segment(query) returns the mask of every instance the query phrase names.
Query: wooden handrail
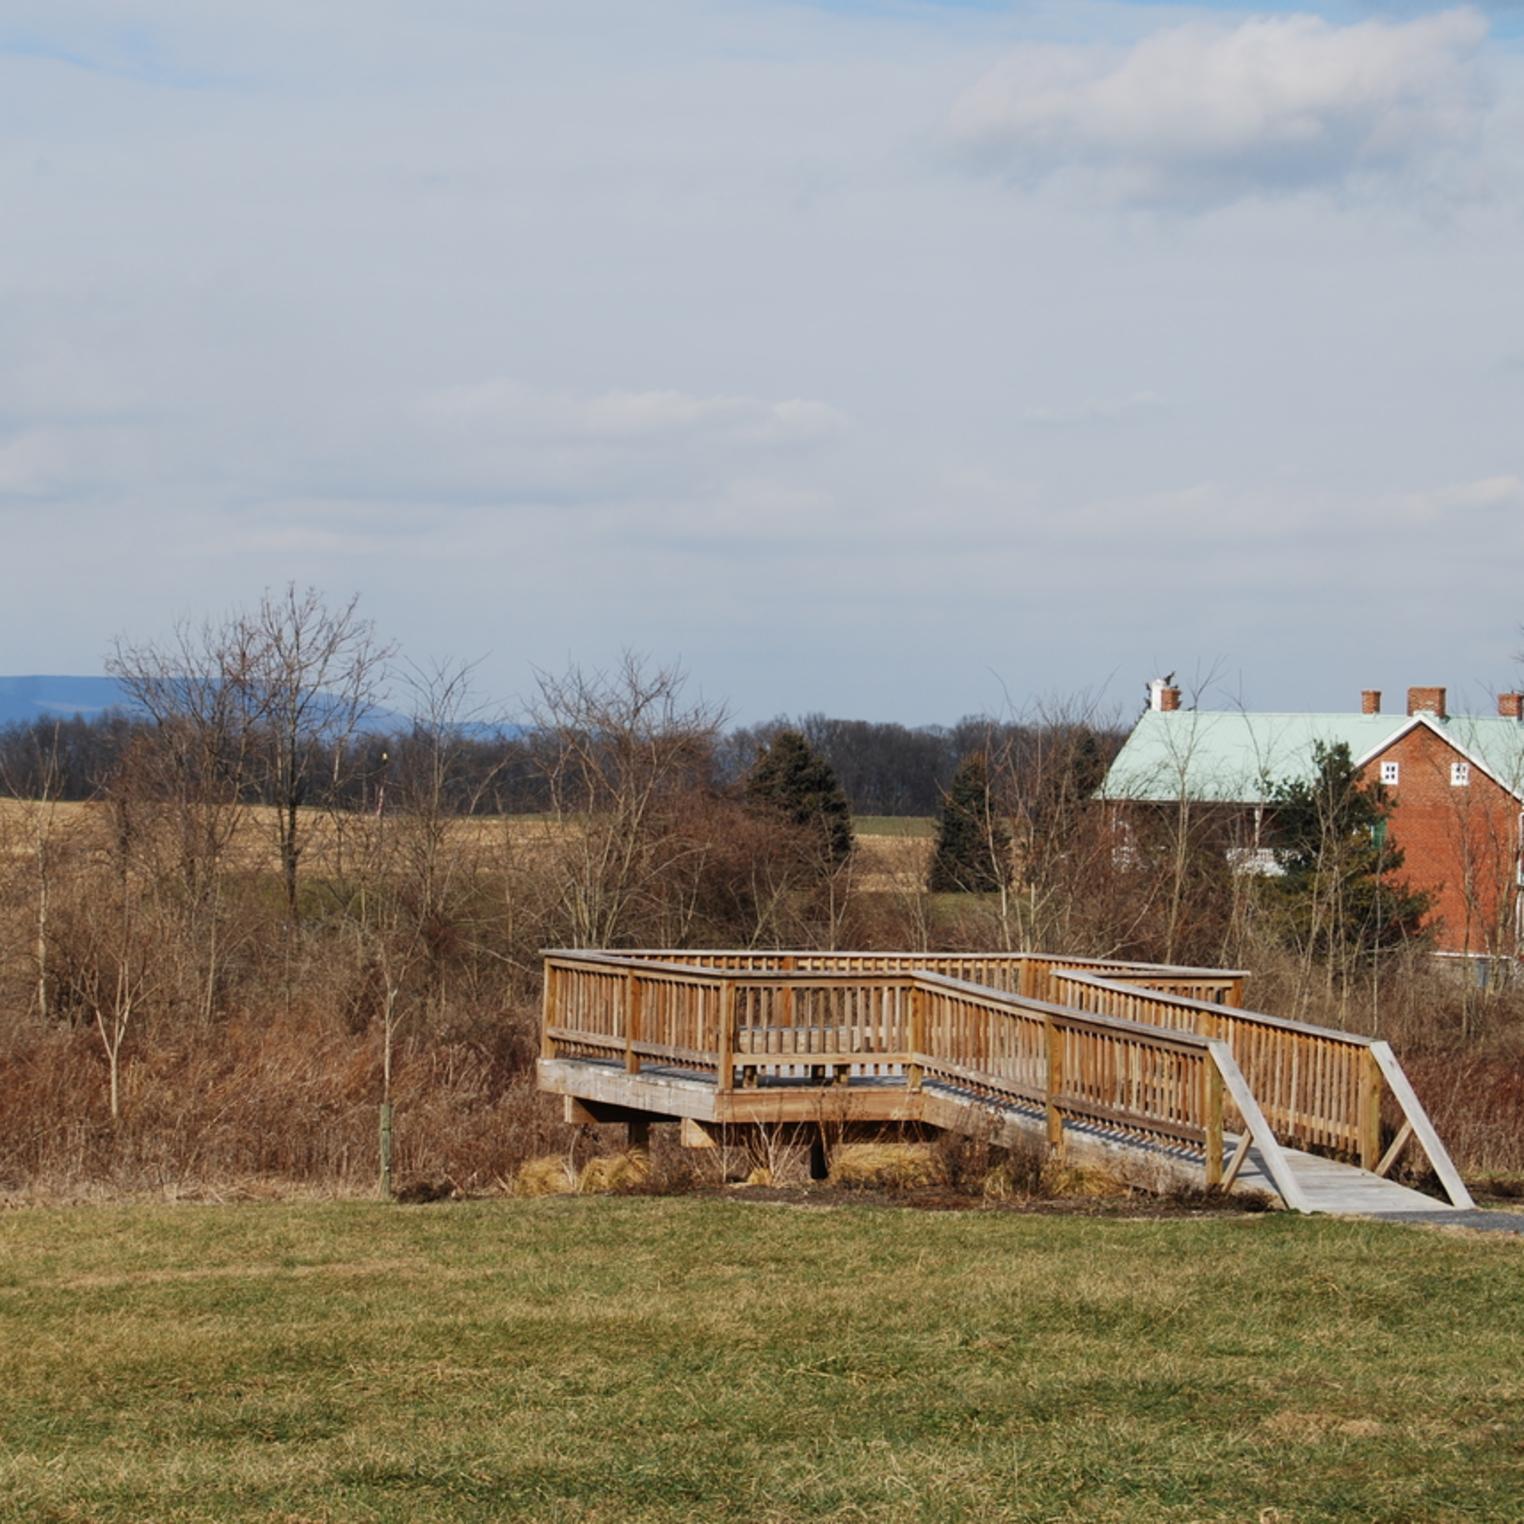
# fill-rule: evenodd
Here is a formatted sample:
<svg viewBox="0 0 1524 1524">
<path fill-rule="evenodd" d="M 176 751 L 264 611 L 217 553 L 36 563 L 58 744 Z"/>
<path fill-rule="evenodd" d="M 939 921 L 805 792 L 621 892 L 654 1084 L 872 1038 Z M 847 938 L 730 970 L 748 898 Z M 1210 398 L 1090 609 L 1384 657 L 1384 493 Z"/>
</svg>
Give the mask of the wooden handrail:
<svg viewBox="0 0 1524 1524">
<path fill-rule="evenodd" d="M 1181 965 L 1157 964 L 1121 959 L 1101 959 L 1027 950 L 966 952 L 909 950 L 876 952 L 854 952 L 802 949 L 617 949 L 601 950 L 548 948 L 541 955 L 549 957 L 579 956 L 651 959 L 693 964 L 712 959 L 743 959 L 753 961 L 758 967 L 777 966 L 783 959 L 807 959 L 826 962 L 860 962 L 892 959 L 918 961 L 924 965 L 939 960 L 1014 962 L 1045 960 L 1062 967 L 1100 967 L 1154 971 L 1171 974 L 1249 977 L 1249 971 Z"/>
<path fill-rule="evenodd" d="M 1055 978 L 1073 1003 L 1151 1024 L 1223 1037 L 1230 1045 L 1256 1099 L 1281 1138 L 1298 1146 L 1325 1149 L 1366 1163 L 1370 1151 L 1368 1101 L 1364 1101 L 1370 1040 L 1353 1034 L 1147 989 L 1132 984 L 1097 978 L 1081 971 L 1062 971 Z"/>
<path fill-rule="evenodd" d="M 1125 982 L 1100 979 L 1081 970 L 1061 970 L 1054 977 L 1077 998 L 1100 998 L 1103 1005 L 1139 1020 L 1189 1020 L 1195 1028 L 1224 1038 L 1244 1067 L 1255 1101 L 1271 1114 L 1285 1139 L 1348 1154 L 1371 1172 L 1384 1174 L 1396 1155 L 1381 1156 L 1380 1083 L 1384 1079 L 1403 1117 L 1403 1136 L 1417 1137 L 1452 1203 L 1470 1207 L 1472 1200 L 1389 1044 L 1363 1035 L 1145 989 Z"/>
<path fill-rule="evenodd" d="M 1139 1030 L 1149 1033 L 1158 1045 L 1184 1051 L 1204 1050 L 1207 1040 L 1189 1032 L 1159 1028 L 1032 997 L 1012 995 L 980 986 L 973 982 L 936 974 L 928 970 L 915 970 L 915 979 L 926 986 L 954 990 L 1007 1010 L 1034 1012 L 1077 1030 L 1135 1032 Z"/>
<path fill-rule="evenodd" d="M 950 967 L 989 974 L 988 987 L 1003 988 L 1012 983 L 1023 994 L 1051 996 L 1050 975 L 1055 968 L 1066 967 L 1129 978 L 1151 985 L 1193 985 L 1229 1006 L 1242 1006 L 1246 971 L 1145 963 L 1125 960 L 1080 958 L 1035 951 L 989 952 L 939 952 L 893 951 L 876 953 L 761 949 L 620 949 L 618 957 L 685 968 L 723 969 L 737 974 L 758 973 L 767 976 L 791 965 L 812 972 L 903 972 L 913 967 Z M 546 949 L 544 957 L 574 956 L 570 949 Z"/>
<path fill-rule="evenodd" d="M 1189 1033 L 1168 1031 L 988 988 L 918 969 L 912 977 L 928 1002 L 925 1046 L 916 1059 L 926 1075 L 943 1079 L 977 1095 L 1041 1104 L 1046 1113 L 1050 1140 L 1061 1141 L 1063 1119 L 1098 1124 L 1199 1153 L 1209 1162 L 1213 1145 L 1208 1105 L 1208 1041 Z"/>
<path fill-rule="evenodd" d="M 1150 995 L 1162 1003 L 1215 1016 L 1226 1014 L 1262 1025 L 1332 1039 L 1366 1047 L 1374 1040 L 1345 1030 L 1328 1028 L 1259 1012 L 1237 1009 L 1225 1014 L 1220 1005 L 1162 991 L 1153 991 L 1144 986 L 1118 980 L 1108 980 L 1092 974 L 1084 966 L 1056 969 L 1056 976 L 1069 982 Z"/>
</svg>

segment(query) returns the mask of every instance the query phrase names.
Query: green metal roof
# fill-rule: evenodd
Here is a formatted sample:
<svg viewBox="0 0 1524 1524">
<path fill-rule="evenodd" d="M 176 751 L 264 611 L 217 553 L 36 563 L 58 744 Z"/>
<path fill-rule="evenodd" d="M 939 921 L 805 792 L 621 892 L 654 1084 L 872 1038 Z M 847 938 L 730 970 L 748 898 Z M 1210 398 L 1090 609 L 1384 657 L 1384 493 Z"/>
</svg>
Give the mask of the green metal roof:
<svg viewBox="0 0 1524 1524">
<path fill-rule="evenodd" d="M 1185 797 L 1216 802 L 1258 803 L 1266 799 L 1274 782 L 1312 776 L 1314 743 L 1347 744 L 1356 762 L 1377 752 L 1415 722 L 1405 715 L 1150 711 L 1144 713 L 1110 769 L 1101 792 L 1107 798 L 1168 801 Z M 1454 716 L 1444 720 L 1421 716 L 1463 754 L 1517 794 L 1524 796 L 1524 723 L 1501 717 Z"/>
</svg>

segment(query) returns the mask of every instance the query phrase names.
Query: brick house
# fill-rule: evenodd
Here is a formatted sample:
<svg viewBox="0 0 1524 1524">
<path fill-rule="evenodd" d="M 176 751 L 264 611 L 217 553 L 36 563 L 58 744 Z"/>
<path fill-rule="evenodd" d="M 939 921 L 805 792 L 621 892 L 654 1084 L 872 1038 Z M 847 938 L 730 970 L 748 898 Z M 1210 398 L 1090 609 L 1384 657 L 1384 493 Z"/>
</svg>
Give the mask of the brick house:
<svg viewBox="0 0 1524 1524">
<path fill-rule="evenodd" d="M 1210 712 L 1180 708 L 1180 691 L 1164 679 L 1150 683 L 1150 703 L 1108 772 L 1102 797 L 1152 806 L 1179 805 L 1182 799 L 1231 814 L 1240 827 L 1236 856 L 1244 868 L 1275 872 L 1267 805 L 1275 782 L 1313 775 L 1313 744 L 1346 744 L 1362 776 L 1382 782 L 1395 806 L 1390 821 L 1391 840 L 1405 852 L 1402 877 L 1433 895 L 1432 928 L 1439 951 L 1468 956 L 1517 956 L 1524 951 L 1524 855 L 1524 695 L 1500 694 L 1495 716 L 1449 715 L 1444 687 L 1409 688 L 1405 714 L 1382 714 L 1380 692 L 1365 691 L 1359 712 L 1328 714 Z"/>
</svg>

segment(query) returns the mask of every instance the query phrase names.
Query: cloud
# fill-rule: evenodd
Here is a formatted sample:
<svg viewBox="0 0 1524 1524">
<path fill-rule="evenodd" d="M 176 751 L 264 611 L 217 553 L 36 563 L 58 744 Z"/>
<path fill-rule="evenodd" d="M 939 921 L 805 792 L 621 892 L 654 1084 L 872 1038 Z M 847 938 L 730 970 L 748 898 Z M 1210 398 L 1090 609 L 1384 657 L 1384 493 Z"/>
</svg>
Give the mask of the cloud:
<svg viewBox="0 0 1524 1524">
<path fill-rule="evenodd" d="M 1422 518 L 1469 512 L 1524 508 L 1524 480 L 1517 475 L 1505 474 L 1447 486 L 1411 496 L 1407 505 Z"/>
<path fill-rule="evenodd" d="M 515 378 L 440 389 L 423 396 L 400 430 L 399 443 L 409 456 L 400 473 L 414 472 L 415 488 L 427 494 L 475 501 L 588 503 L 713 500 L 755 473 L 795 473 L 818 465 L 818 453 L 848 431 L 847 417 L 824 402 L 795 398 L 770 400 L 744 395 L 700 394 L 670 389 L 586 391 L 533 386 Z"/>
<path fill-rule="evenodd" d="M 515 380 L 497 380 L 441 391 L 425 399 L 421 410 L 433 419 L 473 429 L 485 429 L 504 436 L 601 445 L 636 445 L 696 437 L 754 446 L 805 444 L 838 434 L 846 425 L 843 415 L 825 403 L 800 399 L 766 401 L 744 396 L 699 396 L 673 390 L 619 391 L 585 394 L 532 388 Z"/>
<path fill-rule="evenodd" d="M 1341 27 L 1313 15 L 1258 16 L 1234 26 L 1197 22 L 1156 32 L 1120 55 L 1101 48 L 1048 47 L 1022 50 L 986 75 L 956 101 L 951 122 L 955 142 L 984 164 L 1022 184 L 1077 172 L 1119 199 L 1136 203 L 1208 207 L 1249 196 L 1340 189 L 1375 178 L 1412 175 L 1473 141 L 1485 110 L 1486 94 L 1476 57 L 1489 28 L 1479 11 L 1468 7 L 1400 23 L 1371 20 Z"/>
<path fill-rule="evenodd" d="M 1032 408 L 1022 415 L 1022 421 L 1030 425 L 1057 427 L 1115 423 L 1167 409 L 1168 405 L 1164 398 L 1151 391 L 1141 391 L 1124 398 L 1088 400 L 1077 406 L 1065 408 Z"/>
</svg>

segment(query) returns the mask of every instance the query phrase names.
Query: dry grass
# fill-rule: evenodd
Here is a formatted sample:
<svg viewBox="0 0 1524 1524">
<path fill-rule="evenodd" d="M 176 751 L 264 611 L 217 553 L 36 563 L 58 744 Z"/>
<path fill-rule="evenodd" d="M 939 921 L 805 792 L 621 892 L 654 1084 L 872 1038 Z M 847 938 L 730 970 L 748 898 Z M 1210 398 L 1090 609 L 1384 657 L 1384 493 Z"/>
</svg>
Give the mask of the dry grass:
<svg viewBox="0 0 1524 1524">
<path fill-rule="evenodd" d="M 921 890 L 924 885 L 936 842 L 917 828 L 925 823 L 909 819 L 901 830 L 864 832 L 858 836 L 853 878 L 857 890 L 868 895 Z M 538 814 L 452 818 L 444 829 L 450 848 L 526 862 L 552 852 L 574 826 Z M 17 859 L 28 853 L 31 812 L 43 808 L 53 811 L 53 827 L 86 851 L 105 847 L 111 826 L 106 807 L 95 803 L 67 802 L 46 806 L 0 797 L 0 850 Z M 278 864 L 274 810 L 262 805 L 242 809 L 227 864 L 236 872 L 275 871 Z M 371 824 L 369 817 L 336 815 L 324 810 L 303 811 L 304 852 L 319 868 L 338 859 Z"/>
<path fill-rule="evenodd" d="M 98 1043 L 90 1030 L 31 1032 L 0 1044 L 0 1091 L 6 1098 L 7 1125 L 0 1129 L 0 1193 L 37 1199 L 69 1199 L 98 1191 L 218 1197 L 256 1182 L 280 1182 L 280 1188 L 365 1194 L 376 1189 L 380 1052 L 376 1036 L 297 1016 L 260 1021 L 241 1017 L 211 1028 L 157 1034 L 136 1051 L 127 1070 L 123 1117 L 114 1124 L 106 1110 L 104 1067 Z M 518 1164 L 568 1137 L 556 1105 L 535 1090 L 532 1076 L 510 1043 L 495 1051 L 477 1041 L 436 1037 L 403 1046 L 395 1077 L 395 1175 L 399 1184 L 428 1180 L 467 1192 L 499 1190 Z"/>
<path fill-rule="evenodd" d="M 103 803 L 67 801 L 43 805 L 0 796 L 0 841 L 14 858 L 31 851 L 28 834 L 37 811 L 49 811 L 53 827 L 86 848 L 105 846 L 111 829 L 110 811 Z M 543 815 L 505 815 L 450 818 L 443 827 L 448 844 L 466 849 L 523 851 L 554 843 L 569 827 Z M 240 808 L 227 865 L 234 871 L 275 871 L 278 865 L 275 811 L 271 806 L 251 805 Z M 332 859 L 347 836 L 351 840 L 371 827 L 373 817 L 315 809 L 299 811 L 305 853 L 320 863 Z"/>
<path fill-rule="evenodd" d="M 516 1195 L 533 1198 L 572 1193 L 578 1189 L 577 1176 L 574 1165 L 565 1155 L 535 1157 L 525 1162 L 514 1176 L 513 1189 Z"/>
<path fill-rule="evenodd" d="M 606 1194 L 637 1189 L 647 1181 L 651 1172 L 649 1155 L 645 1150 L 635 1149 L 608 1154 L 596 1155 L 584 1165 L 577 1183 L 578 1191 L 585 1194 Z"/>
<path fill-rule="evenodd" d="M 854 860 L 854 880 L 861 892 L 869 894 L 917 893 L 924 889 L 935 847 L 934 840 L 912 834 L 896 835 L 859 835 Z"/>
<path fill-rule="evenodd" d="M 946 1184 L 947 1173 L 944 1162 L 934 1145 L 913 1143 L 860 1143 L 843 1145 L 834 1151 L 831 1160 L 830 1178 L 834 1184 L 850 1188 L 910 1190 Z"/>
</svg>

